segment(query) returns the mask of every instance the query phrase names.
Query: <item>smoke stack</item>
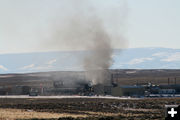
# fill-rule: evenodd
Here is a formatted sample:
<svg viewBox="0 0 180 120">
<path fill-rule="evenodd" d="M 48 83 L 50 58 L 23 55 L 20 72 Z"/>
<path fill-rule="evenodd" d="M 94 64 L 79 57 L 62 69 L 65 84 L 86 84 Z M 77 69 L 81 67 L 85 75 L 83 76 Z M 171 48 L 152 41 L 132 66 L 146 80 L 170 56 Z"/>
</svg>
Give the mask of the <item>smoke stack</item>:
<svg viewBox="0 0 180 120">
<path fill-rule="evenodd" d="M 113 87 L 117 87 L 118 86 L 117 82 L 117 78 L 116 74 L 111 74 L 111 85 L 112 83 Z"/>
<path fill-rule="evenodd" d="M 136 84 L 137 86 L 139 84 L 137 79 Z"/>
<path fill-rule="evenodd" d="M 114 77 L 112 73 L 111 75 L 111 82 L 112 86 L 114 82 Z"/>
<path fill-rule="evenodd" d="M 176 84 L 176 76 L 175 78 L 175 86 Z"/>
</svg>

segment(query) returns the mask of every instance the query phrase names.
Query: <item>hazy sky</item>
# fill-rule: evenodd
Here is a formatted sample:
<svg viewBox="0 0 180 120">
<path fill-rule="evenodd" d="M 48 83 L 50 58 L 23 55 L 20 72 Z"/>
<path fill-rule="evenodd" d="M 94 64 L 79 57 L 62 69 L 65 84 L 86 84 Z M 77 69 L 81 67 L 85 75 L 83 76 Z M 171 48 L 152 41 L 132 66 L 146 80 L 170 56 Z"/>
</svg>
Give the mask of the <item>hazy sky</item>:
<svg viewBox="0 0 180 120">
<path fill-rule="evenodd" d="M 88 2 L 83 2 L 81 8 L 73 6 L 80 6 L 82 0 L 0 0 L 0 54 L 7 53 L 35 52 L 41 51 L 64 50 L 67 48 L 52 48 L 44 47 L 44 41 L 46 41 L 53 30 L 53 26 L 60 21 L 66 20 L 67 16 L 73 16 L 75 10 L 73 9 L 78 9 L 86 14 L 91 14 L 87 11 L 95 11 L 102 20 L 109 32 L 113 35 L 114 33 L 119 34 L 127 41 L 125 47 L 131 48 L 142 47 L 153 47 L 180 48 L 180 1 L 178 0 L 87 0 Z M 114 48 L 118 48 L 122 47 L 121 43 L 116 40 L 113 41 Z M 114 31 L 118 31 L 117 33 Z"/>
</svg>

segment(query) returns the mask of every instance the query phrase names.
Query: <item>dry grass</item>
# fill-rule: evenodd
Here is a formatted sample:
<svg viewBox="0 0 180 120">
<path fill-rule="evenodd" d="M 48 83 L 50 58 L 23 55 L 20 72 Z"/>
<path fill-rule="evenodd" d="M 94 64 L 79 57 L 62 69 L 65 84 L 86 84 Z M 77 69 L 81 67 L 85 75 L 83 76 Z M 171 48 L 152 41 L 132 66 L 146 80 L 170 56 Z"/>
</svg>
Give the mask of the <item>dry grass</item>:
<svg viewBox="0 0 180 120">
<path fill-rule="evenodd" d="M 0 101 L 0 119 L 27 119 L 38 118 L 45 119 L 52 118 L 57 119 L 55 118 L 70 117 L 77 118 L 78 116 L 78 120 L 86 119 L 89 120 L 98 120 L 95 118 L 108 117 L 119 118 L 122 120 L 133 120 L 131 119 L 140 120 L 164 120 L 164 105 L 179 104 L 180 104 L 180 98 L 154 98 L 136 99 L 138 100 L 133 99 L 129 99 L 125 100 L 125 99 L 120 100 L 114 99 L 93 99 L 95 98 L 89 99 L 85 98 L 57 99 L 42 99 L 36 98 L 38 99 L 12 98 L 1 98 Z"/>
<path fill-rule="evenodd" d="M 1 107 L 0 112 L 0 120 L 8 120 L 23 119 L 41 118 L 42 119 L 54 118 L 67 117 L 71 117 L 75 118 L 80 117 L 88 117 L 85 115 L 79 115 L 78 113 L 78 115 L 66 113 L 56 113 L 42 112 L 38 112 L 30 110 L 14 109 L 2 109 Z"/>
<path fill-rule="evenodd" d="M 9 120 L 26 119 L 31 119 L 35 118 L 42 119 L 50 119 L 54 118 L 53 119 L 65 117 L 79 118 L 96 117 L 102 116 L 106 117 L 111 116 L 115 116 L 113 117 L 118 116 L 131 117 L 136 117 L 144 115 L 142 114 L 135 114 L 127 113 L 129 114 L 121 113 L 108 113 L 98 112 L 84 111 L 80 111 L 84 113 L 83 114 L 79 114 L 75 115 L 77 114 L 63 113 L 56 113 L 42 112 L 38 112 L 30 110 L 18 109 L 4 109 L 0 108 L 0 120 Z M 85 113 L 87 114 L 84 114 Z"/>
</svg>

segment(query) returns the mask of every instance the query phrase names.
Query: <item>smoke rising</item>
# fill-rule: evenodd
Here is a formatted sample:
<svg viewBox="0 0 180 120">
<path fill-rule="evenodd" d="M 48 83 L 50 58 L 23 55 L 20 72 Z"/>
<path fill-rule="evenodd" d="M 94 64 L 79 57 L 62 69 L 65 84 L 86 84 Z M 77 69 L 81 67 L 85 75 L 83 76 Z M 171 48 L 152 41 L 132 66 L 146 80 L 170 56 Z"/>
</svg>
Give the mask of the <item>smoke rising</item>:
<svg viewBox="0 0 180 120">
<path fill-rule="evenodd" d="M 91 81 L 92 84 L 99 84 L 103 83 L 108 84 L 110 83 L 108 71 L 113 62 L 112 57 L 113 49 L 112 44 L 112 40 L 115 38 L 120 38 L 118 41 L 124 41 L 122 38 L 123 38 L 120 34 L 115 36 L 108 31 L 115 31 L 115 29 L 113 30 L 108 30 L 106 25 L 104 21 L 101 17 L 99 17 L 96 10 L 89 3 L 82 0 L 78 0 L 78 2 L 72 2 L 71 6 L 72 11 L 68 11 L 67 15 L 60 19 L 56 19 L 53 26 L 50 30 L 50 37 L 47 44 L 47 47 L 59 47 L 68 49 L 73 50 L 83 50 L 87 51 L 87 53 L 81 62 L 83 67 L 86 72 L 86 80 Z M 117 31 L 114 33 L 118 33 Z"/>
<path fill-rule="evenodd" d="M 92 40 L 93 46 L 89 47 L 90 53 L 85 57 L 84 62 L 84 69 L 85 69 L 87 73 L 86 74 L 87 79 L 93 83 L 91 84 L 109 83 L 108 76 L 108 70 L 112 63 L 112 54 L 113 50 L 111 44 L 111 40 L 109 36 L 101 24 L 101 23 L 92 24 L 92 27 L 93 25 L 91 36 L 92 34 Z"/>
</svg>

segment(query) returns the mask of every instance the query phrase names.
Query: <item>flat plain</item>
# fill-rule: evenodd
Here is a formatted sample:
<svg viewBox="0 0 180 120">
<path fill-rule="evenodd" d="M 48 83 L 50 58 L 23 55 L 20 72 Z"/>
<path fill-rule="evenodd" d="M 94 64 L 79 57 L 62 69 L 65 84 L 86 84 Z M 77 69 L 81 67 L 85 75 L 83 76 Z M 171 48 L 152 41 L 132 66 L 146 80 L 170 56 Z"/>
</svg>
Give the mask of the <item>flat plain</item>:
<svg viewBox="0 0 180 120">
<path fill-rule="evenodd" d="M 69 98 L 55 99 L 27 98 L 0 98 L 0 119 L 9 119 L 7 120 L 16 119 L 29 119 L 27 120 L 34 119 L 59 119 L 84 120 L 82 119 L 91 120 L 163 120 L 164 118 L 165 112 L 164 105 L 180 104 L 180 98 L 155 98 L 129 99 L 114 99 L 92 98 Z"/>
</svg>

